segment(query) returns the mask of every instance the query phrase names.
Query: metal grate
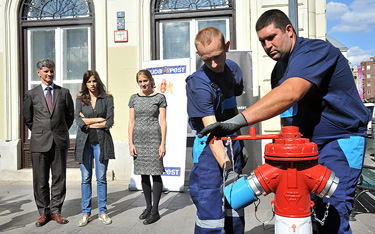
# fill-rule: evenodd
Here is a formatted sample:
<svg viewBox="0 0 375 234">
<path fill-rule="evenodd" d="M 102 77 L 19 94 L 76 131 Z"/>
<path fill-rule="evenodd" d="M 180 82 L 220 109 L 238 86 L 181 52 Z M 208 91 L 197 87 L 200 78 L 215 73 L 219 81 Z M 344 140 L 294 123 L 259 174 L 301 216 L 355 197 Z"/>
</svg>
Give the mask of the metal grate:
<svg viewBox="0 0 375 234">
<path fill-rule="evenodd" d="M 233 0 L 158 0 L 156 5 L 155 12 L 164 12 L 185 11 L 210 10 L 218 9 L 232 9 L 233 5 Z"/>
<path fill-rule="evenodd" d="M 47 20 L 56 19 L 83 18 L 92 17 L 92 7 L 93 5 L 91 0 L 26 0 L 22 3 L 21 7 L 22 11 L 21 20 L 25 21 L 28 20 L 40 20 L 49 19 Z"/>
</svg>

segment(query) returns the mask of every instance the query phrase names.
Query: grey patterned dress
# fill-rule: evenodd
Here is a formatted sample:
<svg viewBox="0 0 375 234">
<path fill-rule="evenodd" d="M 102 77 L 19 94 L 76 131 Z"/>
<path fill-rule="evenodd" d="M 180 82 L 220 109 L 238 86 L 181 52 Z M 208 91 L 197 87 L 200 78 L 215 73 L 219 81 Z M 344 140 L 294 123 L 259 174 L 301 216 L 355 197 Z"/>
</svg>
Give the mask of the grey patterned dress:
<svg viewBox="0 0 375 234">
<path fill-rule="evenodd" d="M 141 96 L 138 94 L 133 94 L 130 99 L 128 104 L 130 108 L 134 108 L 135 120 L 133 132 L 133 140 L 137 153 L 137 157 L 134 158 L 134 174 L 153 175 L 162 175 L 164 172 L 163 160 L 159 158 L 159 147 L 161 143 L 161 130 L 159 122 L 159 108 L 167 107 L 166 97 L 162 94 L 159 93 L 153 96 Z"/>
</svg>

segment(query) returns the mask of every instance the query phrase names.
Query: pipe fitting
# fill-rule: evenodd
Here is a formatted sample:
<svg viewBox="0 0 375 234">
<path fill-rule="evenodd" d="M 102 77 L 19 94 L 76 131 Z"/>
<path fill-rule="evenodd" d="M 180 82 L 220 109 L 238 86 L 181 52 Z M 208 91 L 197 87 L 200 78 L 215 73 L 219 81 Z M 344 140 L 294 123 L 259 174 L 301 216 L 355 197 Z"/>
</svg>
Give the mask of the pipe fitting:
<svg viewBox="0 0 375 234">
<path fill-rule="evenodd" d="M 247 179 L 250 186 L 256 195 L 256 196 L 265 195 L 265 191 L 262 186 L 255 174 L 253 171 Z"/>
<path fill-rule="evenodd" d="M 322 191 L 318 194 L 317 195 L 321 198 L 323 197 L 330 198 L 336 189 L 339 183 L 339 178 L 335 176 L 335 174 L 332 170 L 329 178 L 325 186 Z"/>
<path fill-rule="evenodd" d="M 241 177 L 235 182 L 225 187 L 224 191 L 224 195 L 229 203 L 233 209 L 237 210 L 245 207 L 251 204 L 258 199 L 255 193 L 249 183 L 249 179 L 245 177 Z"/>
</svg>

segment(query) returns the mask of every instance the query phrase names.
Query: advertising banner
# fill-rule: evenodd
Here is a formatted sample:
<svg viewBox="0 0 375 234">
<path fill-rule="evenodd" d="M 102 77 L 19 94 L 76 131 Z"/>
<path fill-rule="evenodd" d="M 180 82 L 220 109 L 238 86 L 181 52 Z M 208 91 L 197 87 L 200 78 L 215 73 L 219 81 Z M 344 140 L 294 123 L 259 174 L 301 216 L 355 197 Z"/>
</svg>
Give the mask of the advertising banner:
<svg viewBox="0 0 375 234">
<path fill-rule="evenodd" d="M 361 100 L 363 99 L 363 80 L 362 65 L 359 65 L 358 68 L 358 76 L 357 78 L 358 82 L 357 87 Z"/>
<path fill-rule="evenodd" d="M 156 92 L 164 94 L 167 101 L 166 115 L 167 123 L 166 154 L 163 160 L 165 172 L 162 176 L 163 184 L 163 190 L 172 191 L 184 191 L 186 151 L 187 118 L 187 113 L 186 106 L 187 104 L 185 86 L 185 80 L 188 75 L 190 75 L 190 59 L 172 59 L 168 60 L 164 60 L 144 61 L 142 68 L 150 71 L 155 81 L 156 88 Z M 141 175 L 136 175 L 132 172 L 129 188 L 131 190 L 141 190 Z"/>
</svg>

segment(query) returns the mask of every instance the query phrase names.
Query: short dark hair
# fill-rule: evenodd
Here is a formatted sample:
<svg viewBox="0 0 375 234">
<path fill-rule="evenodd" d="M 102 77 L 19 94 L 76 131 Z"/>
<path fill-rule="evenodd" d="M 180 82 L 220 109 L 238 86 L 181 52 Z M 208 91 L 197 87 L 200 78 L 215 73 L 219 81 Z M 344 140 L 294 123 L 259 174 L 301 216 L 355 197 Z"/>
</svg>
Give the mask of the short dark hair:
<svg viewBox="0 0 375 234">
<path fill-rule="evenodd" d="M 47 58 L 46 59 L 42 59 L 37 62 L 36 66 L 38 70 L 40 70 L 44 67 L 53 68 L 55 67 L 55 63 L 54 63 L 53 59 Z"/>
<path fill-rule="evenodd" d="M 136 81 L 138 84 L 138 77 L 139 75 L 143 75 L 147 77 L 150 82 L 151 87 L 154 89 L 156 87 L 155 84 L 154 78 L 153 78 L 151 73 L 150 71 L 146 69 L 141 69 L 143 70 L 139 70 L 136 75 Z"/>
<path fill-rule="evenodd" d="M 200 29 L 195 38 L 195 43 L 196 49 L 198 44 L 202 44 L 204 47 L 212 42 L 212 38 L 215 37 L 222 42 L 223 49 L 225 45 L 225 39 L 223 34 L 222 31 L 214 27 L 207 27 L 202 29 Z"/>
<path fill-rule="evenodd" d="M 266 27 L 272 24 L 274 24 L 274 28 L 279 28 L 284 34 L 285 32 L 286 27 L 288 24 L 292 25 L 291 21 L 290 20 L 286 14 L 280 10 L 276 9 L 272 9 L 265 12 L 260 16 L 256 23 L 256 30 L 257 32 Z M 293 27 L 293 31 L 295 32 L 295 30 Z"/>
</svg>

